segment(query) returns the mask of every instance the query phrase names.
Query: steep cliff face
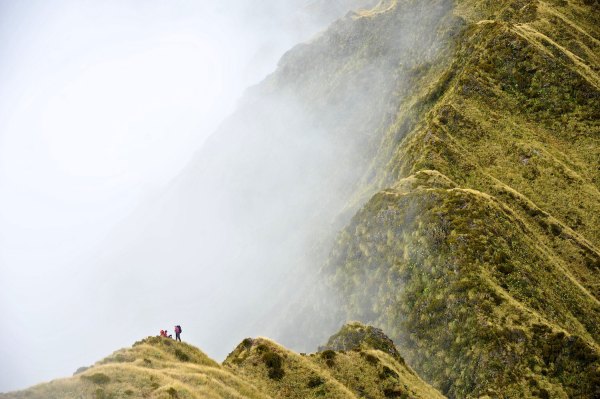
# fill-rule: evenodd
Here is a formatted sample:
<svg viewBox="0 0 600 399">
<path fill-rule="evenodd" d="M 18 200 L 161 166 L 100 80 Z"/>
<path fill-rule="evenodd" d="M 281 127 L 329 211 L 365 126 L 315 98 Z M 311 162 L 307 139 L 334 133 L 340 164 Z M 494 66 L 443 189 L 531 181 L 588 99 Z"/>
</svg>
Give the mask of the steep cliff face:
<svg viewBox="0 0 600 399">
<path fill-rule="evenodd" d="M 410 365 L 450 397 L 488 395 L 492 397 L 599 397 L 600 288 L 599 215 L 600 106 L 598 4 L 591 2 L 506 1 L 490 3 L 459 1 L 454 12 L 467 22 L 455 49 L 451 66 L 429 77 L 429 87 L 401 105 L 387 132 L 374 163 L 372 187 L 386 187 L 371 198 L 339 236 L 324 272 L 342 296 L 347 316 L 383 326 L 402 347 Z"/>
<path fill-rule="evenodd" d="M 328 30 L 310 42 L 296 46 L 283 57 L 276 72 L 259 85 L 249 90 L 236 111 L 211 138 L 175 187 L 198 187 L 198 194 L 185 199 L 179 209 L 191 209 L 186 224 L 202 226 L 193 241 L 200 243 L 202 263 L 218 265 L 239 279 L 261 280 L 239 290 L 247 293 L 244 298 L 262 298 L 256 302 L 279 304 L 264 317 L 253 317 L 263 325 L 269 323 L 274 326 L 269 334 L 294 347 L 308 349 L 306 334 L 296 334 L 294 325 L 283 333 L 279 327 L 285 317 L 279 316 L 290 301 L 290 292 L 303 293 L 302 285 L 309 286 L 317 277 L 316 268 L 326 257 L 335 234 L 364 200 L 375 191 L 364 183 L 366 175 L 401 104 L 418 90 L 426 75 L 447 67 L 455 38 L 463 25 L 462 20 L 452 14 L 452 2 L 447 0 L 382 3 L 372 10 L 352 13 L 331 25 Z M 334 325 L 327 325 L 310 342 L 313 347 L 324 339 L 323 331 L 329 331 Z"/>
<path fill-rule="evenodd" d="M 333 24 L 327 31 L 309 43 L 299 45 L 284 55 L 276 72 L 246 94 L 238 109 L 211 138 L 190 168 L 189 179 L 213 187 L 219 197 L 215 209 L 225 200 L 229 206 L 225 208 L 237 225 L 247 226 L 255 232 L 257 224 L 269 225 L 270 231 L 282 217 L 303 230 L 310 229 L 312 219 L 327 223 L 337 215 L 353 192 L 361 188 L 360 180 L 380 145 L 383 130 L 387 129 L 400 104 L 414 89 L 414 84 L 406 78 L 419 75 L 424 65 L 444 62 L 442 44 L 449 45 L 450 37 L 458 32 L 461 21 L 451 15 L 452 5 L 450 1 L 437 0 L 423 4 L 415 1 L 400 5 L 383 3 L 373 10 L 349 15 Z M 289 231 L 287 222 L 281 228 Z"/>
<path fill-rule="evenodd" d="M 280 274 L 271 281 L 281 282 L 286 274 L 295 283 L 307 273 L 330 285 L 305 298 L 304 310 L 293 309 L 292 328 L 279 334 L 284 342 L 300 346 L 309 342 L 307 330 L 318 331 L 320 323 L 357 319 L 383 327 L 402 348 L 410 365 L 450 397 L 488 396 L 525 397 L 590 397 L 599 396 L 600 254 L 600 167 L 600 105 L 598 3 L 587 1 L 397 1 L 382 1 L 376 8 L 347 16 L 310 43 L 297 46 L 283 58 L 276 73 L 248 93 L 239 110 L 212 139 L 194 167 L 206 173 L 190 175 L 213 190 L 216 200 L 202 205 L 233 225 L 237 242 L 252 248 L 261 265 L 274 265 Z M 331 246 L 331 255 L 319 275 L 314 270 Z M 269 315 L 278 324 L 282 306 Z M 345 225 L 332 245 L 332 232 Z M 232 166 L 224 173 L 213 174 L 224 165 Z M 301 324 L 303 334 L 293 334 Z"/>
</svg>

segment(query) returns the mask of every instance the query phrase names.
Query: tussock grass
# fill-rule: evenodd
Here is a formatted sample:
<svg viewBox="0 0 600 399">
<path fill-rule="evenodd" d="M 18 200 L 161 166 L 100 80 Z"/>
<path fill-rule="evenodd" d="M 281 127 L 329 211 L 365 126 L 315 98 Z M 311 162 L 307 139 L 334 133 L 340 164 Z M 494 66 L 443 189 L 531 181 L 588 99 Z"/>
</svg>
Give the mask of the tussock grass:
<svg viewBox="0 0 600 399">
<path fill-rule="evenodd" d="M 252 383 L 231 373 L 209 358 L 198 349 L 186 343 L 180 343 L 166 338 L 150 337 L 134 344 L 132 348 L 119 350 L 83 372 L 71 378 L 54 381 L 36 386 L 24 391 L 0 395 L 3 398 L 51 398 L 62 399 L 82 397 L 98 399 L 117 398 L 155 398 L 168 399 L 177 398 L 181 399 L 194 398 L 244 398 L 265 399 L 269 396 L 260 393 Z"/>
<path fill-rule="evenodd" d="M 346 326 L 330 339 L 329 345 L 344 343 L 347 350 L 342 350 L 340 345 L 335 350 L 323 348 L 320 352 L 303 356 L 288 350 L 265 338 L 246 341 L 238 346 L 223 363 L 234 372 L 247 377 L 272 396 L 280 398 L 358 398 L 362 397 L 381 398 L 397 397 L 408 398 L 443 398 L 441 394 L 418 377 L 415 372 L 405 365 L 393 344 L 380 330 L 357 323 L 353 323 Z M 269 364 L 264 360 L 275 356 L 280 359 L 283 376 L 279 379 L 272 378 Z"/>
<path fill-rule="evenodd" d="M 383 327 L 401 347 L 409 365 L 446 394 L 457 397 L 593 397 L 599 395 L 600 339 L 600 191 L 600 102 L 599 13 L 593 2 L 514 0 L 487 2 L 457 0 L 454 13 L 466 22 L 435 68 L 422 69 L 411 93 L 398 103 L 396 118 L 389 123 L 371 167 L 369 186 L 356 195 L 356 203 L 366 203 L 339 236 L 323 274 L 344 300 L 347 319 L 356 319 Z"/>
<path fill-rule="evenodd" d="M 222 366 L 211 360 L 195 347 L 163 338 L 151 337 L 136 343 L 130 348 L 119 350 L 86 370 L 68 379 L 58 380 L 36 386 L 24 391 L 1 395 L 2 398 L 72 398 L 81 397 L 98 399 L 113 398 L 155 398 L 159 399 L 188 398 L 246 398 L 253 399 L 286 398 L 358 398 L 367 395 L 375 399 L 392 397 L 415 398 L 442 398 L 441 394 L 418 378 L 416 374 L 400 361 L 393 343 L 379 330 L 355 323 L 336 334 L 337 339 L 351 331 L 367 331 L 372 334 L 352 338 L 359 349 L 355 351 L 338 351 L 328 350 L 310 355 L 301 355 L 289 350 L 265 338 L 246 339 L 232 352 Z M 176 353 L 182 353 L 187 356 L 182 361 Z M 372 347 L 382 348 L 386 353 Z"/>
</svg>

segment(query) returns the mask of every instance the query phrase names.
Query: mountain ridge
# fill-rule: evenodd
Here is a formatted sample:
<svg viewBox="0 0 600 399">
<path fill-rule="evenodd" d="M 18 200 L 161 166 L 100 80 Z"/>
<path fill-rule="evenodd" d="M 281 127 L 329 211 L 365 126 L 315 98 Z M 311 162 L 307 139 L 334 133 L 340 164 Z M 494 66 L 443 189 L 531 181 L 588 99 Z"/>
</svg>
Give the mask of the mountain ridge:
<svg viewBox="0 0 600 399">
<path fill-rule="evenodd" d="M 422 96 L 428 107 L 405 134 L 406 120 L 420 109 L 400 112 L 374 168 L 379 172 L 374 184 L 385 188 L 370 198 L 339 236 L 324 272 L 342 298 L 343 317 L 383 326 L 399 344 L 411 365 L 449 397 L 489 396 L 536 397 L 541 387 L 553 397 L 598 397 L 598 347 L 600 314 L 598 286 L 598 187 L 599 109 L 597 14 L 583 14 L 586 6 L 579 2 L 505 1 L 476 8 L 473 1 L 458 2 L 456 10 L 466 22 L 450 67 L 439 73 L 438 85 Z M 563 45 L 588 37 L 575 58 Z"/>
<path fill-rule="evenodd" d="M 341 359 L 347 365 L 375 366 L 385 382 L 417 374 L 428 383 L 413 381 L 416 390 L 437 390 L 450 398 L 600 398 L 600 163 L 600 24 L 597 0 L 508 0 L 479 2 L 474 0 L 389 0 L 370 10 L 347 15 L 318 37 L 287 52 L 275 73 L 249 91 L 234 115 L 221 127 L 176 185 L 203 187 L 209 195 L 184 196 L 183 202 L 202 211 L 185 222 L 202 226 L 202 239 L 190 237 L 190 246 L 201 240 L 215 265 L 232 265 L 226 276 L 233 281 L 254 281 L 241 293 L 260 292 L 269 311 L 256 320 L 280 342 L 299 350 L 322 343 L 324 330 L 332 331 L 351 319 L 386 330 L 401 354 L 402 362 L 388 353 L 372 359 L 351 349 L 328 357 L 288 354 L 284 348 L 266 339 L 243 341 L 225 362 L 275 397 L 314 394 L 323 385 L 331 388 L 332 397 L 360 394 L 360 387 L 329 370 L 327 360 Z M 397 398 L 407 392 L 392 385 L 382 391 L 366 381 L 363 392 Z M 301 372 L 293 375 L 283 366 L 286 353 Z M 308 375 L 321 369 L 327 372 L 311 381 Z M 212 224 L 229 226 L 215 233 Z M 294 383 L 286 387 L 278 384 L 287 378 Z"/>
<path fill-rule="evenodd" d="M 421 380 L 397 355 L 393 357 L 377 348 L 379 340 L 389 345 L 389 339 L 382 333 L 350 351 L 325 350 L 310 355 L 294 353 L 266 338 L 245 339 L 230 354 L 222 364 L 213 361 L 198 349 L 186 343 L 181 343 L 165 337 L 149 337 L 137 342 L 130 348 L 121 349 L 90 367 L 80 368 L 72 377 L 38 385 L 23 391 L 1 394 L 0 398 L 60 398 L 89 397 L 100 399 L 127 397 L 174 398 L 245 398 L 265 399 L 277 397 L 296 398 L 322 397 L 333 398 L 357 398 L 366 395 L 373 398 L 444 398 L 441 394 Z M 352 330 L 362 330 L 371 328 L 353 322 L 335 336 L 347 334 Z"/>
</svg>

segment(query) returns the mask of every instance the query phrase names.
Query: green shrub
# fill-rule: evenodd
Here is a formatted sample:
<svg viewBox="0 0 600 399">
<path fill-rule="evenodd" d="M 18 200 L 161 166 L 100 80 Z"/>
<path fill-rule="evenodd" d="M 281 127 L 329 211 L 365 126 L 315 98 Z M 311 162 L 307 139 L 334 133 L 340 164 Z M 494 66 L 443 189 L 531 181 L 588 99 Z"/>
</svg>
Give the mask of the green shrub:
<svg viewBox="0 0 600 399">
<path fill-rule="evenodd" d="M 178 359 L 183 362 L 188 362 L 190 359 L 188 355 L 182 351 L 178 349 L 175 350 L 175 355 L 177 358 Z"/>
<path fill-rule="evenodd" d="M 383 366 L 383 370 L 379 373 L 379 378 L 383 380 L 389 378 L 393 378 L 398 379 L 399 377 L 399 375 L 393 370 L 386 366 Z"/>
<path fill-rule="evenodd" d="M 384 389 L 384 396 L 387 398 L 399 398 L 403 399 L 408 398 L 408 394 L 399 390 L 400 389 Z"/>
<path fill-rule="evenodd" d="M 336 357 L 336 355 L 335 351 L 331 350 L 326 350 L 322 352 L 321 351 L 321 356 L 323 359 L 332 360 Z"/>
<path fill-rule="evenodd" d="M 83 376 L 80 378 L 87 380 L 96 384 L 104 384 L 109 383 L 110 379 L 106 374 L 100 373 L 97 373 L 89 375 Z"/>
<path fill-rule="evenodd" d="M 307 384 L 307 387 L 310 388 L 315 388 L 321 385 L 325 382 L 321 377 L 317 376 L 314 376 L 310 378 Z"/>
<path fill-rule="evenodd" d="M 514 272 L 515 268 L 513 264 L 509 263 L 500 263 L 496 265 L 497 270 L 504 274 L 510 274 Z"/>
<path fill-rule="evenodd" d="M 245 338 L 242 342 L 242 346 L 247 349 L 250 349 L 252 347 L 253 341 L 251 338 Z"/>
<path fill-rule="evenodd" d="M 84 372 L 90 368 L 91 367 L 83 366 L 81 367 L 80 367 L 72 374 L 75 375 L 76 375 Z"/>
<path fill-rule="evenodd" d="M 256 347 L 256 351 L 260 353 L 266 352 L 269 351 L 269 347 L 264 344 L 260 344 Z"/>
<path fill-rule="evenodd" d="M 540 388 L 540 389 L 537 396 L 541 398 L 542 399 L 550 399 L 551 396 L 550 395 L 549 391 L 543 388 Z"/>
<path fill-rule="evenodd" d="M 377 357 L 371 354 L 365 354 L 364 357 L 367 362 L 373 365 L 377 365 L 380 361 Z"/>
<path fill-rule="evenodd" d="M 262 359 L 266 366 L 268 370 L 268 374 L 269 378 L 276 380 L 280 380 L 285 374 L 283 368 L 282 369 L 283 363 L 283 358 L 278 354 L 270 351 L 263 354 Z"/>
</svg>

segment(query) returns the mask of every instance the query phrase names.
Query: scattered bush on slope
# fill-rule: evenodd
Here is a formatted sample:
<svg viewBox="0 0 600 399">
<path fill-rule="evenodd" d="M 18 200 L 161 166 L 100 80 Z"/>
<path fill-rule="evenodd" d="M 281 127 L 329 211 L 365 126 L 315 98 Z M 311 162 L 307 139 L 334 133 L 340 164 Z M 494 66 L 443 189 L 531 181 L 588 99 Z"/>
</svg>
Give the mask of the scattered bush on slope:
<svg viewBox="0 0 600 399">
<path fill-rule="evenodd" d="M 282 398 L 350 398 L 354 397 L 387 398 L 443 398 L 441 394 L 423 381 L 409 368 L 404 364 L 401 357 L 389 338 L 378 329 L 355 322 L 345 326 L 329 340 L 328 346 L 323 347 L 322 351 L 308 355 L 294 353 L 264 338 L 246 339 L 229 355 L 223 364 L 236 374 L 244 376 L 273 397 Z M 271 374 L 274 367 L 268 363 L 275 358 L 275 368 L 281 368 L 282 372 L 281 378 L 274 378 Z M 342 342 L 346 350 L 339 349 Z M 333 346 L 337 349 L 326 349 Z"/>
<path fill-rule="evenodd" d="M 600 326 L 600 180 L 600 143 L 599 14 L 596 5 L 578 1 L 514 1 L 482 2 L 457 0 L 455 11 L 466 23 L 445 67 L 427 71 L 417 82 L 417 89 L 400 104 L 374 159 L 367 183 L 376 193 L 340 234 L 323 274 L 337 291 L 346 311 L 342 319 L 356 319 L 383 327 L 399 345 L 410 366 L 452 398 L 485 395 L 492 397 L 600 397 L 598 381 Z"/>
</svg>

